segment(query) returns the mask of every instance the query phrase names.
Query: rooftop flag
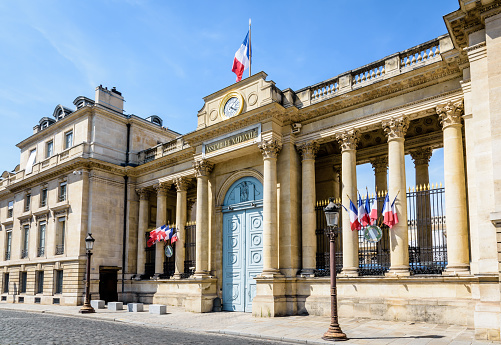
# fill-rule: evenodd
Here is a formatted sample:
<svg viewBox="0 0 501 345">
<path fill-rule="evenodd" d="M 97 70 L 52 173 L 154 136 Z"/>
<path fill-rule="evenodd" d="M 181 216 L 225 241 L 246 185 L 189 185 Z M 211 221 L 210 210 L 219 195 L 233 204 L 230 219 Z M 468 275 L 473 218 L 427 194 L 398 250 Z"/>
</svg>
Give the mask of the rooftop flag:
<svg viewBox="0 0 501 345">
<path fill-rule="evenodd" d="M 250 69 L 251 54 L 250 33 L 250 25 L 249 27 L 249 31 L 246 36 L 242 44 L 235 54 L 232 70 L 237 76 L 236 81 L 237 82 L 241 81 L 244 70 Z"/>
</svg>

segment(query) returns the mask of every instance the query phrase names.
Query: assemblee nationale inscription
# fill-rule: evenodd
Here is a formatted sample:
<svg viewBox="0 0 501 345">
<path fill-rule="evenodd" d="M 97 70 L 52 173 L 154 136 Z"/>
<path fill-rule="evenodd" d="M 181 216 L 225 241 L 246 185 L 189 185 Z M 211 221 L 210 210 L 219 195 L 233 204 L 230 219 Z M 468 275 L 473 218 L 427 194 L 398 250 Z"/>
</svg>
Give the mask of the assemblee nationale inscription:
<svg viewBox="0 0 501 345">
<path fill-rule="evenodd" d="M 205 150 L 205 154 L 215 151 L 234 145 L 253 139 L 258 137 L 258 128 L 254 128 L 247 131 L 233 135 L 227 138 L 219 140 L 213 143 L 207 144 Z"/>
</svg>

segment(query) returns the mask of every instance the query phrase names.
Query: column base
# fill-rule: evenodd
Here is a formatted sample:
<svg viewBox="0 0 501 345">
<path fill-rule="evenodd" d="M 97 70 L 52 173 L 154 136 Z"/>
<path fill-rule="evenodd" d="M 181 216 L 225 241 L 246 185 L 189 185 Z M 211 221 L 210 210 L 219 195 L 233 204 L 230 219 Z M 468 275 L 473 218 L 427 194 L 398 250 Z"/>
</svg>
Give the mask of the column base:
<svg viewBox="0 0 501 345">
<path fill-rule="evenodd" d="M 445 270 L 442 274 L 444 276 L 467 276 L 471 275 L 469 265 L 460 265 L 462 264 L 456 265 L 458 264 L 452 265 L 447 265 L 447 266 Z"/>
<path fill-rule="evenodd" d="M 341 272 L 338 275 L 337 273 L 337 277 L 357 277 L 359 276 L 358 269 L 357 267 L 350 267 L 346 268 L 343 268 Z"/>
<path fill-rule="evenodd" d="M 314 271 L 314 269 L 302 269 L 301 273 L 300 271 L 300 276 L 303 277 L 310 278 L 308 277 L 313 277 L 315 276 Z"/>
<path fill-rule="evenodd" d="M 268 270 L 263 270 L 263 271 L 259 276 L 259 277 L 264 278 L 280 278 L 284 277 L 278 269 L 266 269 Z"/>
<path fill-rule="evenodd" d="M 171 279 L 177 280 L 182 279 L 182 277 L 180 273 L 175 273 L 172 277 Z"/>
<path fill-rule="evenodd" d="M 208 271 L 197 271 L 199 272 L 195 272 L 193 276 L 194 279 L 205 279 L 210 277 L 210 272 Z"/>
<path fill-rule="evenodd" d="M 390 270 L 384 274 L 386 275 L 384 276 L 391 277 L 406 277 L 411 275 L 410 271 L 408 266 L 396 266 L 394 267 L 390 267 Z"/>
<path fill-rule="evenodd" d="M 255 278 L 256 282 L 256 295 L 252 302 L 252 315 L 256 317 L 268 317 L 285 316 L 287 313 L 287 306 L 285 278 L 276 277 L 271 278 L 259 276 Z"/>
</svg>

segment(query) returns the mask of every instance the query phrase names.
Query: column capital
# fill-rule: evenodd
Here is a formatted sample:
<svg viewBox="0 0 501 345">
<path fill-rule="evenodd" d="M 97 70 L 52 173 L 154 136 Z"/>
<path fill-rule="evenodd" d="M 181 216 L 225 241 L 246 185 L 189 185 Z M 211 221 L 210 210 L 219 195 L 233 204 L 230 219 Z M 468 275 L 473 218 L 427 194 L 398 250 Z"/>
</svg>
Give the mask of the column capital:
<svg viewBox="0 0 501 345">
<path fill-rule="evenodd" d="M 167 183 L 160 183 L 153 186 L 157 193 L 157 196 L 166 196 L 169 189 L 171 185 Z"/>
<path fill-rule="evenodd" d="M 388 168 L 388 157 L 386 156 L 380 156 L 378 157 L 377 157 L 370 159 L 370 162 L 375 173 L 382 173 L 382 172 L 386 173 Z"/>
<path fill-rule="evenodd" d="M 148 200 L 150 192 L 150 191 L 145 188 L 140 188 L 135 190 L 138 195 L 140 200 Z"/>
<path fill-rule="evenodd" d="M 177 192 L 187 191 L 189 184 L 190 181 L 187 178 L 183 177 L 179 177 L 175 179 L 174 180 L 174 184 L 175 182 Z"/>
<path fill-rule="evenodd" d="M 409 152 L 411 156 L 411 157 L 414 161 L 415 166 L 420 165 L 428 165 L 431 158 L 433 149 L 430 147 L 424 147 L 417 149 Z"/>
<path fill-rule="evenodd" d="M 260 150 L 262 154 L 264 159 L 273 158 L 277 158 L 278 155 L 282 147 L 282 145 L 279 141 L 274 139 L 269 139 L 271 140 L 264 140 L 258 143 L 258 147 Z"/>
<path fill-rule="evenodd" d="M 310 160 L 315 159 L 315 157 L 319 149 L 319 145 L 318 143 L 314 141 L 309 141 L 311 142 L 304 143 L 297 146 L 297 149 L 301 152 L 302 156 L 302 160 Z"/>
<path fill-rule="evenodd" d="M 409 126 L 409 122 L 410 122 L 409 118 L 405 116 L 393 118 L 382 122 L 382 126 L 384 131 L 387 136 L 389 141 L 396 139 L 403 139 L 406 133 Z"/>
<path fill-rule="evenodd" d="M 360 138 L 360 134 L 359 130 L 355 129 L 351 130 L 347 130 L 341 133 L 336 135 L 336 139 L 339 143 L 341 147 L 341 151 L 355 150 Z"/>
<path fill-rule="evenodd" d="M 443 129 L 447 128 L 447 127 L 456 125 L 457 126 L 461 126 L 461 116 L 463 112 L 463 100 L 453 103 L 449 101 L 447 104 L 437 106 L 436 111 L 439 117 L 439 119 Z"/>
<path fill-rule="evenodd" d="M 212 170 L 214 166 L 215 165 L 206 160 L 199 160 L 201 161 L 197 161 L 193 162 L 193 169 L 194 167 L 196 173 L 196 177 L 207 176 L 209 175 Z"/>
<path fill-rule="evenodd" d="M 196 199 L 187 199 L 187 208 L 188 212 L 190 212 L 192 208 L 196 201 Z"/>
</svg>

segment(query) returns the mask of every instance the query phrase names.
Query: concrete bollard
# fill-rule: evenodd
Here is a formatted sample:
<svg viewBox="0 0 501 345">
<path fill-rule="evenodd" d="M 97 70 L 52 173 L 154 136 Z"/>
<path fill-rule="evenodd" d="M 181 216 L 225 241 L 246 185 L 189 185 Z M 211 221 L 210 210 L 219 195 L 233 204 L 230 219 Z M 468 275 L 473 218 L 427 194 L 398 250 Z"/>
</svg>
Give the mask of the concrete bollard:
<svg viewBox="0 0 501 345">
<path fill-rule="evenodd" d="M 95 309 L 105 309 L 105 301 L 103 300 L 91 300 L 90 302 L 91 306 Z"/>
<path fill-rule="evenodd" d="M 128 307 L 128 312 L 142 312 L 143 310 L 143 303 L 130 303 L 126 306 Z"/>
<path fill-rule="evenodd" d="M 159 305 L 153 304 L 149 306 L 149 313 L 151 314 L 155 314 L 159 315 L 166 314 L 166 305 Z"/>
<path fill-rule="evenodd" d="M 123 310 L 123 302 L 109 302 L 108 305 L 108 310 L 113 311 Z"/>
</svg>

